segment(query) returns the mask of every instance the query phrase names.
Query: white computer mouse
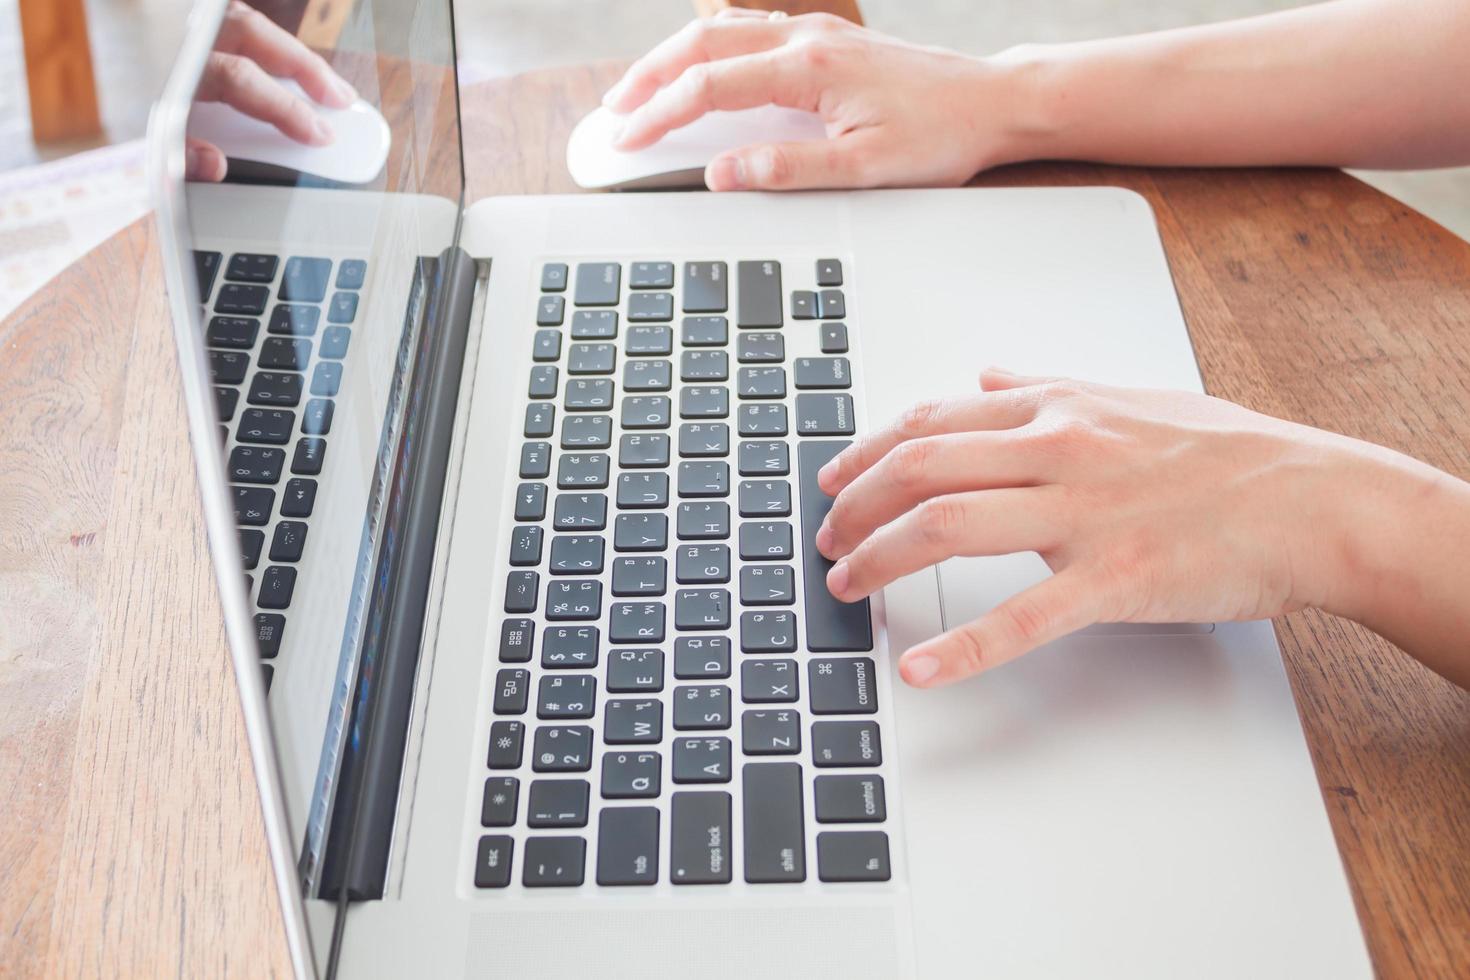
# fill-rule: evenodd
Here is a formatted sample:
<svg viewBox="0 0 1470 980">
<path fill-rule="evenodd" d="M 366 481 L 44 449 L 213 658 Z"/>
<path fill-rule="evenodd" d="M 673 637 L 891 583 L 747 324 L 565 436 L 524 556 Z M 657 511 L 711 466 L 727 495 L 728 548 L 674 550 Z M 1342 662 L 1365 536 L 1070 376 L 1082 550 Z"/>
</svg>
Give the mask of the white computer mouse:
<svg viewBox="0 0 1470 980">
<path fill-rule="evenodd" d="M 814 113 L 769 105 L 746 110 L 710 112 L 685 127 L 672 131 L 650 147 L 630 152 L 615 150 L 611 144 L 626 118 L 599 106 L 578 123 L 567 142 L 567 167 L 574 181 L 585 189 L 660 189 L 702 186 L 704 169 L 711 160 L 723 152 L 752 144 L 826 139 L 825 123 Z"/>
<path fill-rule="evenodd" d="M 207 141 L 220 149 L 228 159 L 307 174 L 345 184 L 364 184 L 376 179 L 386 162 L 391 141 L 390 128 L 377 108 L 360 99 L 346 108 L 336 109 L 316 105 L 295 82 L 281 79 L 281 84 L 312 105 L 334 131 L 334 142 L 323 146 L 310 146 L 296 142 L 270 124 L 250 117 L 223 102 L 198 102 L 192 107 L 187 129 L 189 136 Z"/>
</svg>

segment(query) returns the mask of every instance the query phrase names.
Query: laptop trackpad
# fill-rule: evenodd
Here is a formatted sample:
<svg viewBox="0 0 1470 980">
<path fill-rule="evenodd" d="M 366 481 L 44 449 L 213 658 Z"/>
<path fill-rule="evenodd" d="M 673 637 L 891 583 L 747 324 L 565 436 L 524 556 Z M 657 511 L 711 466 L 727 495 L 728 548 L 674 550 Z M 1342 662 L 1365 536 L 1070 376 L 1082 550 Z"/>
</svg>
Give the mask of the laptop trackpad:
<svg viewBox="0 0 1470 980">
<path fill-rule="evenodd" d="M 943 629 L 949 629 L 978 618 L 1011 596 L 1049 576 L 1051 572 L 1038 554 L 1029 552 L 1010 556 L 950 559 L 938 566 Z M 1163 636 L 1206 634 L 1214 631 L 1213 623 L 1152 624 L 1106 623 L 1082 629 L 1077 635 L 1134 636 L 1152 635 Z"/>
</svg>

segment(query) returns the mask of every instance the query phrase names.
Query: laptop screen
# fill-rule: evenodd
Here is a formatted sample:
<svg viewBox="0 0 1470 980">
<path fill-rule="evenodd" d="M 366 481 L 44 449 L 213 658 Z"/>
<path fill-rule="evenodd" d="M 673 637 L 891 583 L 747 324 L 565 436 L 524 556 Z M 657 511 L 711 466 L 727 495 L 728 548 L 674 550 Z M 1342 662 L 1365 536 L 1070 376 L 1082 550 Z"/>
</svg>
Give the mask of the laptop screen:
<svg viewBox="0 0 1470 980">
<path fill-rule="evenodd" d="M 249 633 L 256 642 L 287 821 L 305 896 L 326 894 L 327 846 L 344 764 L 365 737 L 353 707 L 377 686 L 389 586 L 382 570 L 403 536 L 403 505 L 394 501 L 414 449 L 415 365 L 422 367 L 457 239 L 464 185 L 450 0 L 366 0 L 337 4 L 235 0 L 196 7 L 194 31 L 214 31 L 203 66 L 180 63 L 179 73 L 198 71 L 184 126 L 182 219 L 171 229 L 185 273 L 197 288 L 197 321 L 181 339 L 181 365 L 208 371 L 201 382 L 222 450 L 225 486 L 244 572 Z M 190 423 L 199 427 L 206 410 L 195 406 Z"/>
</svg>

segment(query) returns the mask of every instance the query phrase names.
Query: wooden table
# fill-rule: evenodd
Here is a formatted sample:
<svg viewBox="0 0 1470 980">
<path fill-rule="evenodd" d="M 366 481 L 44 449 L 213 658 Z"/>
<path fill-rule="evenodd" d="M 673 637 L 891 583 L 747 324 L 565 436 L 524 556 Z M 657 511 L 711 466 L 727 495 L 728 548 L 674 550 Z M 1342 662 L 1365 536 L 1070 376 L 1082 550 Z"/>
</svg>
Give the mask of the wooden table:
<svg viewBox="0 0 1470 980">
<path fill-rule="evenodd" d="M 288 969 L 248 757 L 203 537 L 153 227 L 146 219 L 122 232 L 73 267 L 0 327 L 0 786 L 0 972 L 14 975 L 287 973 Z M 1395 446 L 1461 476 L 1470 476 L 1470 246 L 1421 216 L 1342 173 L 1322 171 L 1162 171 L 1047 165 L 1007 169 L 979 179 L 981 186 L 1115 183 L 1144 193 L 1157 213 L 1207 386 L 1214 393 L 1262 410 Z M 1470 697 L 1354 624 L 1307 611 L 1280 621 L 1278 632 L 1324 794 L 1375 964 L 1387 976 L 1470 976 Z M 561 156 L 568 129 L 619 72 L 605 64 L 539 73 L 473 87 L 464 93 L 470 196 L 572 191 Z"/>
</svg>

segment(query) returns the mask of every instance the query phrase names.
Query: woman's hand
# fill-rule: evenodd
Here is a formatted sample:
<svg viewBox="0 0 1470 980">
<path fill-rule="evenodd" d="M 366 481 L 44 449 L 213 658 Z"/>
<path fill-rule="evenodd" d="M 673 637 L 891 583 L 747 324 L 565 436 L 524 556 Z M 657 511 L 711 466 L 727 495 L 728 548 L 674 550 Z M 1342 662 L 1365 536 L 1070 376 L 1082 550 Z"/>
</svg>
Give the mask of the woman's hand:
<svg viewBox="0 0 1470 980">
<path fill-rule="evenodd" d="M 1006 73 L 1000 63 L 910 44 L 824 14 L 772 19 L 764 12 L 727 8 L 714 18 L 694 21 L 635 63 L 603 99 L 608 109 L 628 115 L 616 146 L 627 151 L 641 148 L 712 110 L 736 110 L 772 104 L 819 113 L 826 122 L 827 140 L 750 146 L 720 155 L 707 166 L 705 180 L 711 190 L 961 184 L 979 170 L 1008 160 L 1010 105 Z"/>
<path fill-rule="evenodd" d="M 1310 605 L 1377 624 L 1403 579 L 1393 562 L 1429 551 L 1410 515 L 1424 513 L 1431 537 L 1468 515 L 1463 484 L 1423 464 L 1382 448 L 1255 413 L 1220 400 L 1182 392 L 1120 389 L 1063 380 L 1024 378 L 990 369 L 973 397 L 921 404 L 892 426 L 856 442 L 820 471 L 819 484 L 837 499 L 815 543 L 835 564 L 826 581 L 834 596 L 851 602 L 897 579 L 950 557 L 1037 551 L 1056 574 L 980 618 L 908 650 L 900 664 L 905 680 L 920 687 L 952 682 L 1005 662 L 1064 634 L 1098 622 L 1226 621 L 1269 617 Z M 1442 634 L 1463 657 L 1464 641 L 1458 625 Z M 1458 493 L 1454 510 L 1434 512 L 1445 493 Z"/>
<path fill-rule="evenodd" d="M 334 139 L 331 129 L 311 105 L 281 86 L 279 78 L 293 79 L 319 105 L 345 109 L 356 97 L 356 91 L 301 41 L 240 0 L 233 0 L 227 9 L 215 46 L 207 61 L 195 100 L 226 103 L 248 115 L 276 126 L 285 135 L 307 145 L 326 145 Z M 216 181 L 225 179 L 226 160 L 221 150 L 204 140 L 186 139 L 186 179 Z"/>
</svg>

